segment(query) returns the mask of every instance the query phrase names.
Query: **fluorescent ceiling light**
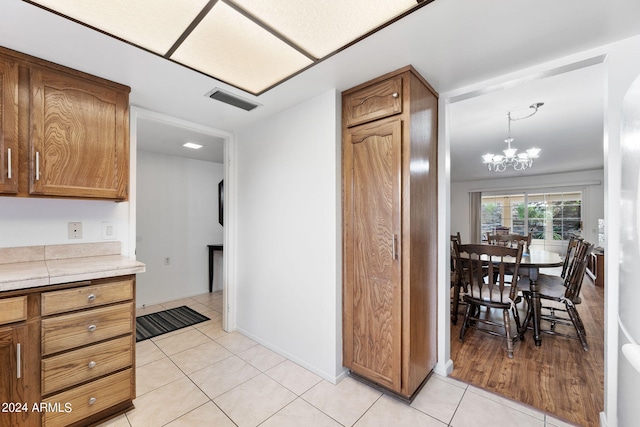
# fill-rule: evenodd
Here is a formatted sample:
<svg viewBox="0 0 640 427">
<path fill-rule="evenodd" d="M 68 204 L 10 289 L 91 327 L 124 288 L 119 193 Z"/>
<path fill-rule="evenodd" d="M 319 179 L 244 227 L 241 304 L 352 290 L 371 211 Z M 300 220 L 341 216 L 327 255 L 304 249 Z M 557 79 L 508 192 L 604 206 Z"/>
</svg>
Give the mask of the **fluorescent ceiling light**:
<svg viewBox="0 0 640 427">
<path fill-rule="evenodd" d="M 311 1 L 289 0 L 234 0 L 235 3 L 273 28 L 277 29 L 284 35 L 317 58 L 321 58 L 328 55 L 415 6 L 417 0 L 317 0 Z"/>
<path fill-rule="evenodd" d="M 182 145 L 183 147 L 193 149 L 199 149 L 203 147 L 202 145 L 196 143 L 188 142 Z"/>
<path fill-rule="evenodd" d="M 311 66 L 434 0 L 318 0 L 310 1 L 288 0 L 34 0 L 22 0 L 41 7 L 205 74 L 255 95 L 259 95 Z"/>
<path fill-rule="evenodd" d="M 266 30 L 224 3 L 218 2 L 202 21 L 186 39 L 170 58 L 209 75 L 213 75 L 233 85 L 255 93 L 273 85 L 305 67 L 312 64 L 312 60 L 291 47 Z"/>
<path fill-rule="evenodd" d="M 158 54 L 163 55 L 167 52 L 206 5 L 209 0 L 108 0 L 37 0 L 33 2 L 73 19 Z"/>
</svg>

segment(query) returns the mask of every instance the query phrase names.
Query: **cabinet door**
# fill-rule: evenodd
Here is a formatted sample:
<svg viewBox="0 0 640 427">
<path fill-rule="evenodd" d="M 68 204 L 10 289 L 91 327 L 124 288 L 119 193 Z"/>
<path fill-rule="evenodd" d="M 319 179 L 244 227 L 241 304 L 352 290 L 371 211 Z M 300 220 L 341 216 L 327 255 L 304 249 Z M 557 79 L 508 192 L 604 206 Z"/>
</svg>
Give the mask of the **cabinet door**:
<svg viewBox="0 0 640 427">
<path fill-rule="evenodd" d="M 352 126 L 379 119 L 402 112 L 402 77 L 394 77 L 366 87 L 350 94 L 344 99 L 343 106 L 343 116 L 347 126 Z"/>
<path fill-rule="evenodd" d="M 0 57 L 0 193 L 16 194 L 18 190 L 18 95 L 18 65 L 14 61 Z"/>
<path fill-rule="evenodd" d="M 8 427 L 31 425 L 28 421 L 33 402 L 30 398 L 25 386 L 26 378 L 24 353 L 28 350 L 26 325 L 19 326 L 7 327 L 0 329 L 0 365 L 2 369 L 0 373 L 0 404 L 5 405 L 0 408 L 0 427 Z"/>
<path fill-rule="evenodd" d="M 345 338 L 344 362 L 352 371 L 393 390 L 400 390 L 401 366 L 401 296 L 400 230 L 401 182 L 401 121 L 395 118 L 373 122 L 346 130 L 343 148 L 345 224 L 344 246 L 345 254 L 344 334 Z"/>
<path fill-rule="evenodd" d="M 33 68 L 31 76 L 31 95 L 30 166 L 30 194 L 118 199 L 126 199 L 128 176 L 128 95 L 105 85 L 44 68 Z"/>
</svg>

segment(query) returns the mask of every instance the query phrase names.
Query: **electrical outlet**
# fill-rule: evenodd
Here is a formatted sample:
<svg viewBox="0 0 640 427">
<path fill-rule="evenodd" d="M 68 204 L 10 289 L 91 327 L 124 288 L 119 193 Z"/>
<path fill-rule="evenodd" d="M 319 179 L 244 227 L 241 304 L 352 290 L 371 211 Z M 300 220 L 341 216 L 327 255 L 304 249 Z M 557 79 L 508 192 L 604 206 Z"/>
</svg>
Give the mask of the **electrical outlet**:
<svg viewBox="0 0 640 427">
<path fill-rule="evenodd" d="M 71 239 L 82 239 L 82 222 L 69 222 L 68 225 L 68 238 Z"/>
</svg>

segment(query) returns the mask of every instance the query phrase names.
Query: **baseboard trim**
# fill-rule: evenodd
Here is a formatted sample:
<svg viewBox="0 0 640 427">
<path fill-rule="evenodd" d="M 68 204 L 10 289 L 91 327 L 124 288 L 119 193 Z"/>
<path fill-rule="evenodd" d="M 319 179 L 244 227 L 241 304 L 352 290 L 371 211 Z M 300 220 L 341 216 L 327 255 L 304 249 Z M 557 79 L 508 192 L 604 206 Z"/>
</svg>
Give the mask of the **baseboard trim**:
<svg viewBox="0 0 640 427">
<path fill-rule="evenodd" d="M 441 376 L 446 377 L 450 375 L 453 371 L 454 366 L 453 365 L 453 361 L 450 359 L 443 363 L 438 362 L 435 367 L 433 372 Z"/>
</svg>

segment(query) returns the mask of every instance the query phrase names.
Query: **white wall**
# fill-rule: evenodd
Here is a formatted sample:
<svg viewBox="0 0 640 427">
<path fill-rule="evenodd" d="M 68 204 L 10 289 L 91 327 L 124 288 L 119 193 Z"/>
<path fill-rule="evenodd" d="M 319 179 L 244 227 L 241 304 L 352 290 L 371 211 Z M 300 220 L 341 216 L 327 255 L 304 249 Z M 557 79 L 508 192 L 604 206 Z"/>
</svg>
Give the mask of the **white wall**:
<svg viewBox="0 0 640 427">
<path fill-rule="evenodd" d="M 146 273 L 137 277 L 137 306 L 148 305 L 208 292 L 208 244 L 218 244 L 223 242 L 223 228 L 218 222 L 218 183 L 223 179 L 224 167 L 220 164 L 142 151 L 137 151 L 137 260 L 146 264 Z M 222 264 L 217 253 L 214 268 L 216 275 L 215 285 L 221 290 Z M 170 265 L 165 265 L 166 257 L 170 258 Z"/>
<path fill-rule="evenodd" d="M 112 201 L 96 200 L 57 199 L 48 198 L 0 197 L 0 247 L 6 247 L 61 244 L 98 242 L 102 241 L 102 222 L 110 222 L 116 225 L 117 233 L 116 240 L 120 240 L 122 245 L 122 254 L 129 255 L 129 202 L 116 203 Z M 82 222 L 83 228 L 83 239 L 68 240 L 68 222 Z"/>
<path fill-rule="evenodd" d="M 340 179 L 339 94 L 333 90 L 239 132 L 237 140 L 237 277 L 236 290 L 237 306 L 236 327 L 242 332 L 313 371 L 329 381 L 335 381 L 344 371 L 341 365 L 341 298 Z"/>
<path fill-rule="evenodd" d="M 487 192 L 491 190 L 520 190 L 547 189 L 552 192 L 570 188 L 584 189 L 583 210 L 583 238 L 597 245 L 598 219 L 604 218 L 604 170 L 599 170 L 516 178 L 483 180 L 451 183 L 451 229 L 453 233 L 460 231 L 462 240 L 466 242 L 470 240 L 469 197 L 469 192 L 478 191 Z"/>
</svg>

